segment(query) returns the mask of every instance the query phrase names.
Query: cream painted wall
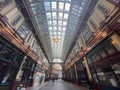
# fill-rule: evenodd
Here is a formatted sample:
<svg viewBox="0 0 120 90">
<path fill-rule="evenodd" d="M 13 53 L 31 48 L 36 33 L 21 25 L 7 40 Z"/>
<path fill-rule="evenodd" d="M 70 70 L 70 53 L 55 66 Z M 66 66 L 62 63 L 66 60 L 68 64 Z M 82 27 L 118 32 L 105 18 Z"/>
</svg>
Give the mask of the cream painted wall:
<svg viewBox="0 0 120 90">
<path fill-rule="evenodd" d="M 97 8 L 99 4 L 105 6 L 105 9 L 106 7 L 108 11 L 109 11 L 107 16 L 112 16 L 113 14 L 113 12 L 114 14 L 117 8 L 115 8 L 115 6 L 111 3 L 105 0 L 99 0 L 96 5 L 93 12 L 90 16 L 87 22 L 87 23 L 89 27 L 92 32 L 93 32 L 97 31 L 93 29 L 95 28 L 93 28 L 89 21 L 90 19 L 96 24 L 97 28 L 101 25 L 99 24 L 106 20 L 106 16 Z"/>
<path fill-rule="evenodd" d="M 24 19 L 21 13 L 20 12 L 16 6 L 15 8 L 13 8 L 10 12 L 5 15 L 8 19 L 8 22 L 13 28 L 18 29 L 19 26 L 23 23 Z M 21 16 L 23 18 L 21 18 L 19 22 L 18 20 L 18 24 L 17 22 L 16 26 L 14 26 L 11 24 L 13 20 L 14 21 L 18 16 Z"/>
<path fill-rule="evenodd" d="M 13 1 L 9 4 L 7 4 L 9 5 L 5 7 L 1 10 L 3 11 L 0 11 L 0 14 L 7 17 L 8 21 L 8 22 L 14 29 L 18 29 L 19 26 L 23 23 L 24 19 L 24 18 L 21 13 L 19 9 L 18 9 L 16 4 L 15 1 L 16 0 L 11 0 Z M 19 16 L 23 17 L 19 20 L 21 21 L 17 21 L 19 22 L 14 26 L 11 24 L 13 20 L 14 20 Z"/>
<path fill-rule="evenodd" d="M 9 5 L 2 9 L 0 13 L 3 15 L 5 15 L 9 12 L 16 7 L 16 4 L 14 0 L 11 1 L 13 2 L 9 4 Z"/>
</svg>

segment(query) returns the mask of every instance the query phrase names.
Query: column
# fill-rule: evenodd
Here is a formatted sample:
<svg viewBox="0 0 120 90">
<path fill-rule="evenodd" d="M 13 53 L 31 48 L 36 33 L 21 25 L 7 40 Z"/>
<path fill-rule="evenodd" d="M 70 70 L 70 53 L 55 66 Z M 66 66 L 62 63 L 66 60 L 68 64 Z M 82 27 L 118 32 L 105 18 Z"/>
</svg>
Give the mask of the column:
<svg viewBox="0 0 120 90">
<path fill-rule="evenodd" d="M 89 80 L 92 80 L 92 77 L 89 66 L 88 67 L 88 63 L 86 57 L 82 58 L 84 59 L 84 61 L 87 72 Z"/>
<path fill-rule="evenodd" d="M 74 66 L 75 70 L 76 80 L 78 80 L 78 77 L 76 65 L 75 63 Z"/>
<path fill-rule="evenodd" d="M 23 60 L 20 66 L 18 73 L 16 77 L 16 80 L 19 80 L 21 78 L 22 68 L 23 65 L 27 57 L 28 56 L 24 56 Z"/>
</svg>

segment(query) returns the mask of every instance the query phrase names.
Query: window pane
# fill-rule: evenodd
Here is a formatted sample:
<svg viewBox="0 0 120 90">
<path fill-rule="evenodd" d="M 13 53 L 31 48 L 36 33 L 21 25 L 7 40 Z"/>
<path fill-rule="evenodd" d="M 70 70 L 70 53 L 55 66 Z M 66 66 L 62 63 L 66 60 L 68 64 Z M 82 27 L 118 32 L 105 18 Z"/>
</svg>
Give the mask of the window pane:
<svg viewBox="0 0 120 90">
<path fill-rule="evenodd" d="M 68 14 L 64 14 L 64 19 L 68 19 Z"/>
<path fill-rule="evenodd" d="M 50 10 L 50 2 L 44 2 L 45 8 L 45 10 Z"/>
<path fill-rule="evenodd" d="M 54 32 L 54 35 L 58 34 L 56 33 L 58 32 Z"/>
<path fill-rule="evenodd" d="M 53 11 L 52 16 L 54 19 L 57 18 L 57 14 L 58 13 L 54 12 Z"/>
<path fill-rule="evenodd" d="M 51 19 L 49 22 L 48 20 L 48 24 L 51 25 L 52 23 Z"/>
<path fill-rule="evenodd" d="M 63 13 L 60 12 L 59 14 L 59 18 L 62 19 L 63 17 Z"/>
<path fill-rule="evenodd" d="M 63 10 L 64 8 L 64 3 L 63 2 L 59 2 L 59 10 Z"/>
<path fill-rule="evenodd" d="M 51 13 L 46 13 L 47 18 L 51 18 Z"/>
<path fill-rule="evenodd" d="M 63 22 L 63 25 L 67 25 L 67 22 Z"/>
<path fill-rule="evenodd" d="M 57 28 L 58 27 L 53 27 L 53 30 L 56 30 Z"/>
<path fill-rule="evenodd" d="M 57 21 L 55 20 L 53 20 L 53 25 L 56 25 L 57 23 Z"/>
<path fill-rule="evenodd" d="M 52 30 L 52 27 L 49 27 L 49 30 Z"/>
<path fill-rule="evenodd" d="M 62 21 L 58 21 L 58 25 L 62 25 Z"/>
<path fill-rule="evenodd" d="M 57 6 L 56 8 L 56 2 L 51 2 L 52 8 L 54 10 L 56 10 Z"/>
<path fill-rule="evenodd" d="M 63 28 L 59 27 L 58 26 L 58 30 L 61 30 Z"/>
<path fill-rule="evenodd" d="M 65 6 L 65 11 L 69 11 L 70 9 L 70 3 L 66 3 Z"/>
</svg>

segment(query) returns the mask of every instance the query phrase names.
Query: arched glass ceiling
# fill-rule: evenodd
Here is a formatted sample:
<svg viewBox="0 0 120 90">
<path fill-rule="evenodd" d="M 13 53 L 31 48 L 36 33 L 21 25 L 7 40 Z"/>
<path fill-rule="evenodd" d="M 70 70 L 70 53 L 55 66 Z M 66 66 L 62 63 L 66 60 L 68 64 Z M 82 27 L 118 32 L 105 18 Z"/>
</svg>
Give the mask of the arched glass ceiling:
<svg viewBox="0 0 120 90">
<path fill-rule="evenodd" d="M 36 26 L 37 27 L 39 28 L 40 34 L 41 35 L 39 35 L 46 52 L 48 56 L 49 60 L 58 59 L 64 60 L 66 56 L 68 51 L 77 31 L 76 29 L 78 22 L 82 18 L 80 18 L 83 12 L 82 12 L 85 8 L 85 2 L 88 0 L 24 0 L 26 3 L 26 5 L 29 9 L 30 14 L 33 19 Z"/>
</svg>

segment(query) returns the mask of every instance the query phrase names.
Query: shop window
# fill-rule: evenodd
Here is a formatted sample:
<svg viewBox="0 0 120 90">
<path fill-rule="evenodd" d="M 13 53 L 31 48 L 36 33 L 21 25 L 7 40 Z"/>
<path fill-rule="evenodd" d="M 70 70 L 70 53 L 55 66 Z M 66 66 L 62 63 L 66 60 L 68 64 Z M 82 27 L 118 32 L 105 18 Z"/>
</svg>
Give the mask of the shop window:
<svg viewBox="0 0 120 90">
<path fill-rule="evenodd" d="M 4 47 L 0 52 L 0 58 L 4 61 L 11 62 L 12 58 L 13 60 L 14 55 L 14 51 L 6 47 Z"/>
<path fill-rule="evenodd" d="M 93 62 L 96 62 L 97 61 L 96 56 L 95 52 L 94 54 L 93 52 L 92 57 Z"/>
<path fill-rule="evenodd" d="M 108 57 L 107 56 L 104 50 L 102 48 L 99 52 L 102 58 Z"/>
<path fill-rule="evenodd" d="M 118 80 L 117 84 L 120 84 L 120 63 L 114 63 L 116 64 L 111 64 L 111 66 L 116 76 L 117 82 Z"/>
<path fill-rule="evenodd" d="M 0 69 L 0 82 L 1 84 L 5 84 L 6 82 L 6 84 L 11 82 L 13 78 L 15 71 L 16 70 L 12 68 L 9 64 L 5 63 L 3 63 L 1 68 Z M 1 62 L 0 61 L 0 63 L 1 63 Z"/>
<path fill-rule="evenodd" d="M 101 56 L 98 54 L 97 56 L 96 54 L 96 60 L 98 60 L 96 61 L 101 60 Z"/>
<path fill-rule="evenodd" d="M 92 58 L 91 60 L 91 56 L 87 56 L 87 60 L 89 64 L 93 63 Z"/>
<path fill-rule="evenodd" d="M 109 55 L 111 55 L 117 52 L 118 50 L 112 45 L 110 44 L 108 45 L 104 48 L 108 54 Z"/>
<path fill-rule="evenodd" d="M 108 64 L 100 67 L 96 67 L 96 69 L 97 75 L 99 79 L 101 84 L 105 86 L 109 86 L 118 87 L 120 86 L 120 63 L 116 64 Z"/>
<path fill-rule="evenodd" d="M 98 84 L 100 83 L 101 85 L 106 86 L 120 87 L 120 62 L 118 56 L 117 59 L 114 55 L 114 59 L 107 60 L 110 58 L 103 60 L 103 61 L 99 63 L 99 62 L 96 64 L 95 62 L 94 65 L 90 66 L 91 72 L 94 79 Z M 105 39 L 107 40 L 103 42 L 88 54 L 87 56 L 90 58 L 90 54 L 92 57 L 93 62 L 97 61 L 97 60 L 102 60 L 103 58 L 107 58 L 106 57 L 116 53 L 117 51 L 118 53 L 118 51 L 114 45 L 112 44 L 111 43 L 112 40 L 110 39 Z M 90 61 L 88 58 L 87 60 L 89 60 L 88 62 Z M 100 57 L 98 57 L 99 55 Z M 101 57 L 101 59 L 99 58 Z"/>
</svg>

